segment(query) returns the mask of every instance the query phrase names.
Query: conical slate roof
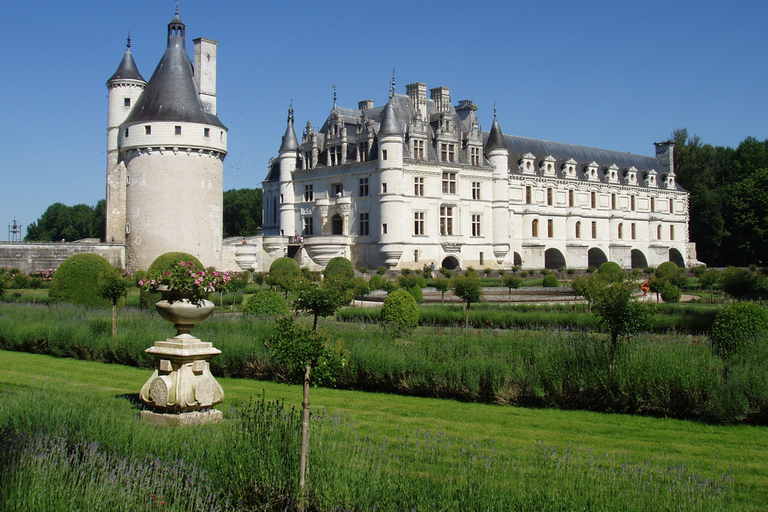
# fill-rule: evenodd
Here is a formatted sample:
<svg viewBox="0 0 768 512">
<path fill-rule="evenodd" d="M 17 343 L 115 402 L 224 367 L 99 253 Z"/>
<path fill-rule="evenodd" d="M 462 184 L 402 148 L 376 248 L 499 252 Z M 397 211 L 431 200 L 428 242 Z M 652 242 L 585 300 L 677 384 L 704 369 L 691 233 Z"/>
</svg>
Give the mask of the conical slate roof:
<svg viewBox="0 0 768 512">
<path fill-rule="evenodd" d="M 297 150 L 299 146 L 297 138 L 295 133 L 294 126 L 294 121 L 293 110 L 292 105 L 289 109 L 289 114 L 287 126 L 286 131 L 283 137 L 281 146 L 279 151 L 282 153 L 286 151 L 293 151 Z"/>
<path fill-rule="evenodd" d="M 509 150 L 497 120 L 494 116 L 493 124 L 485 147 L 485 154 L 488 154 L 490 151 L 500 149 Z"/>
<path fill-rule="evenodd" d="M 169 26 L 168 42 L 166 50 L 151 78 L 125 122 L 129 123 L 155 121 L 175 121 L 216 125 L 225 128 L 217 116 L 205 112 L 195 84 L 192 64 L 186 50 L 183 26 L 177 14 Z M 181 27 L 181 31 L 172 30 Z"/>
<path fill-rule="evenodd" d="M 394 113 L 393 99 L 391 98 L 386 105 L 380 127 L 379 137 L 393 135 L 403 135 L 401 128 L 398 125 L 395 112 Z"/>
<path fill-rule="evenodd" d="M 146 83 L 146 82 L 138 70 L 130 50 L 130 41 L 129 43 L 122 60 L 117 70 L 110 78 L 107 82 L 108 84 L 116 81 L 127 80 L 137 80 Z"/>
</svg>

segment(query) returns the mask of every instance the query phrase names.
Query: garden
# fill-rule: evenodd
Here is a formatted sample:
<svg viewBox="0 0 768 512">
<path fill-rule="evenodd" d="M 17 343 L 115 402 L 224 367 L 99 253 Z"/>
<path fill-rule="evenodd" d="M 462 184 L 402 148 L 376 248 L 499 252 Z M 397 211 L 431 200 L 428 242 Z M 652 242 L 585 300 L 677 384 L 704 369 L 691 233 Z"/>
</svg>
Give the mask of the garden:
<svg viewBox="0 0 768 512">
<path fill-rule="evenodd" d="M 224 423 L 180 428 L 159 427 L 138 422 L 136 393 L 156 361 L 143 350 L 173 333 L 153 310 L 118 306 L 122 302 L 139 304 L 145 292 L 129 285 L 101 308 L 47 300 L 43 284 L 30 301 L 6 289 L 6 301 L 0 303 L 0 345 L 6 367 L 1 372 L 0 435 L 2 439 L 2 510 L 150 509 L 187 510 L 616 510 L 761 510 L 768 499 L 765 429 L 768 424 L 768 323 L 765 308 L 747 300 L 713 306 L 705 286 L 700 305 L 676 305 L 622 298 L 633 277 L 608 278 L 609 269 L 570 277 L 586 281 L 579 303 L 538 306 L 479 301 L 492 278 L 511 294 L 510 277 L 467 272 L 443 277 L 407 274 L 396 280 L 377 272 L 352 272 L 341 262 L 320 280 L 298 268 L 278 269 L 215 295 L 221 311 L 194 329 L 195 335 L 223 351 L 211 361 L 211 370 L 227 391 Z M 279 351 L 280 316 L 290 312 L 295 328 L 316 333 L 323 347 L 312 360 L 312 410 L 307 488 L 299 492 L 301 364 Z M 449 281 L 461 304 L 417 304 L 417 294 L 418 281 Z M 355 308 L 353 298 L 369 295 L 376 284 L 392 288 L 381 307 Z M 694 293 L 700 277 L 659 276 L 652 276 Z M 592 290 L 599 282 L 615 294 L 609 302 Z M 93 287 L 109 297 L 104 278 Z M 744 298 L 761 298 L 755 284 Z M 628 307 L 607 309 L 607 304 L 624 304 Z M 728 294 L 720 281 L 717 293 Z"/>
</svg>

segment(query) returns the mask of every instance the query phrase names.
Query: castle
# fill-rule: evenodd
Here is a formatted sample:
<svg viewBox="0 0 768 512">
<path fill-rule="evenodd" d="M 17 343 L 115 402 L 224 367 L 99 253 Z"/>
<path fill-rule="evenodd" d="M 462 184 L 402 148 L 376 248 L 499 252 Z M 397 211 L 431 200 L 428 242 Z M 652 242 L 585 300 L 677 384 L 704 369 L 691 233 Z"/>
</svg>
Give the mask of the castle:
<svg viewBox="0 0 768 512">
<path fill-rule="evenodd" d="M 181 250 L 195 255 L 205 264 L 224 269 L 266 270 L 275 258 L 288 255 L 313 270 L 321 269 L 334 256 L 347 256 L 356 267 L 420 268 L 429 265 L 450 268 L 584 268 L 612 260 L 627 268 L 654 266 L 669 260 L 686 267 L 696 262 L 694 245 L 688 241 L 688 193 L 675 182 L 672 144 L 657 143 L 655 158 L 502 134 L 495 110 L 490 131 L 482 131 L 474 102 L 465 99 L 454 105 L 448 87 L 427 88 L 422 82 L 406 85 L 406 94 L 397 94 L 393 77 L 387 104 L 376 107 L 371 99 L 359 102 L 356 110 L 335 105 L 319 130 L 308 122 L 298 142 L 292 106 L 277 157 L 272 159 L 263 186 L 263 236 L 222 240 L 222 169 L 227 150 L 227 130 L 216 115 L 216 42 L 204 38 L 194 39 L 194 68 L 185 49 L 185 28 L 177 11 L 168 28 L 167 49 L 149 82 L 142 79 L 128 47 L 116 73 L 106 82 L 109 92 L 107 179 L 107 243 L 124 244 L 126 268 L 145 269 L 161 253 Z"/>
<path fill-rule="evenodd" d="M 688 240 L 688 193 L 675 182 L 672 143 L 656 143 L 656 158 L 502 134 L 495 112 L 490 132 L 481 130 L 475 105 L 470 99 L 453 104 L 448 87 L 432 88 L 427 99 L 427 84 L 407 84 L 405 95 L 395 93 L 394 78 L 387 103 L 377 108 L 371 100 L 360 101 L 356 109 L 337 107 L 335 98 L 330 114 L 318 131 L 308 122 L 299 142 L 295 132 L 292 107 L 277 158 L 272 160 L 263 188 L 265 249 L 297 258 L 302 265 L 322 267 L 333 256 L 344 255 L 357 267 L 420 268 L 428 264 L 448 268 L 588 268 L 613 260 L 625 268 L 641 268 L 672 260 L 682 267 L 696 263 L 695 248 Z"/>
</svg>

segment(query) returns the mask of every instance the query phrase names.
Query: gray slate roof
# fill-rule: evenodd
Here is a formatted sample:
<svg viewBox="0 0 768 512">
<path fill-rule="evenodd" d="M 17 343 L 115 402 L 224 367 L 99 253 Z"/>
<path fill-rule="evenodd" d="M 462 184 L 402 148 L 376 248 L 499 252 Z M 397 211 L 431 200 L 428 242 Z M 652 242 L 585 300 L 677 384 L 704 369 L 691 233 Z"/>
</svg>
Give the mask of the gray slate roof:
<svg viewBox="0 0 768 512">
<path fill-rule="evenodd" d="M 135 80 L 147 83 L 138 70 L 129 48 L 127 48 L 119 66 L 117 70 L 110 78 L 107 82 L 108 84 L 114 82 L 124 80 Z"/>
</svg>

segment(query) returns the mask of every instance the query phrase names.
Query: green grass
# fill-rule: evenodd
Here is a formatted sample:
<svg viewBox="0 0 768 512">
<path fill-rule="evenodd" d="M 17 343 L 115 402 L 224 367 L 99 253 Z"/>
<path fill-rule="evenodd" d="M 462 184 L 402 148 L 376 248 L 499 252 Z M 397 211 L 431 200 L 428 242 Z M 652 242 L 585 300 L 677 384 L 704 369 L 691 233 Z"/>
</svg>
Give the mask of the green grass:
<svg viewBox="0 0 768 512">
<path fill-rule="evenodd" d="M 517 453 L 537 445 L 577 449 L 605 455 L 602 461 L 625 458 L 636 463 L 653 460 L 669 465 L 684 462 L 686 466 L 716 479 L 732 470 L 737 501 L 729 510 L 763 509 L 768 500 L 768 461 L 765 456 L 768 445 L 768 428 L 747 425 L 721 426 L 676 420 L 583 412 L 506 407 L 432 399 L 316 388 L 311 390 L 311 404 L 314 409 L 325 409 L 328 414 L 347 413 L 360 436 L 373 435 L 375 439 L 399 446 L 398 439 L 424 437 L 424 430 L 457 439 L 458 444 L 484 445 L 495 440 L 494 449 L 509 453 Z M 1 351 L 0 356 L 3 362 L 0 372 L 0 392 L 5 394 L 24 389 L 60 389 L 64 395 L 98 397 L 124 409 L 122 396 L 135 394 L 151 373 L 147 370 L 29 354 Z M 301 387 L 264 382 L 219 378 L 227 396 L 222 408 L 227 415 L 230 407 L 263 393 L 270 399 L 298 406 L 301 400 Z M 420 462 L 433 465 L 431 472 L 448 472 L 456 455 L 449 452 L 443 456 Z M 415 454 L 409 452 L 400 454 L 401 462 L 414 459 Z M 64 406 L 51 402 L 51 408 Z"/>
</svg>

